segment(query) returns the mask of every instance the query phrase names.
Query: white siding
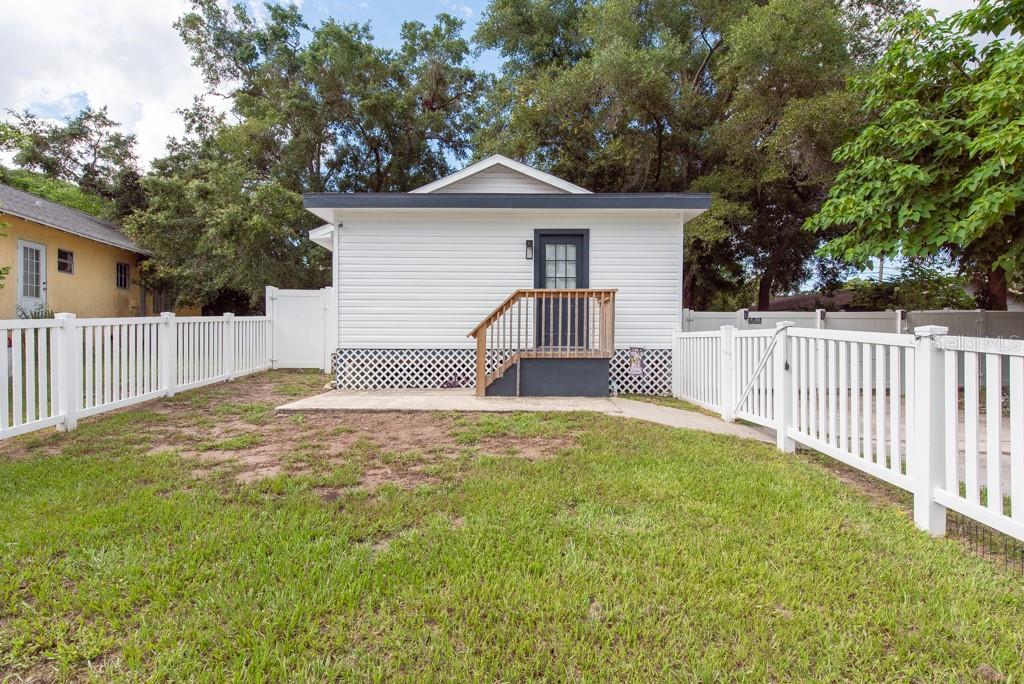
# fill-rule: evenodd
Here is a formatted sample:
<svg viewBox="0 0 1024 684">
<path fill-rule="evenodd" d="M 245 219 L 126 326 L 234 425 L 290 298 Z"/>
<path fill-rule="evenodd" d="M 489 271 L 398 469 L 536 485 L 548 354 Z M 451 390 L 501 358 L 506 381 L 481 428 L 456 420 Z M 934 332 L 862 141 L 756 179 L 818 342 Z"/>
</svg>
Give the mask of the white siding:
<svg viewBox="0 0 1024 684">
<path fill-rule="evenodd" d="M 437 193 L 564 193 L 566 191 L 516 171 L 500 165 L 495 165 L 474 174 L 465 178 L 433 191 Z"/>
<path fill-rule="evenodd" d="M 411 214 L 396 214 L 388 218 L 345 220 L 336 253 L 340 346 L 351 348 L 471 348 L 474 343 L 465 335 L 515 289 L 533 287 L 533 261 L 525 259 L 525 240 L 534 238 L 534 229 L 590 229 L 590 287 L 617 288 L 616 346 L 669 347 L 681 313 L 682 230 L 677 213 L 542 214 L 467 212 L 436 219 L 413 218 Z"/>
<path fill-rule="evenodd" d="M 600 288 L 617 288 L 615 328 L 616 346 L 670 347 L 672 336 L 681 319 L 682 234 L 679 218 L 674 216 L 668 220 L 663 219 L 660 223 L 653 219 L 630 223 L 626 217 L 608 225 L 592 228 L 590 238 L 590 286 Z"/>
</svg>

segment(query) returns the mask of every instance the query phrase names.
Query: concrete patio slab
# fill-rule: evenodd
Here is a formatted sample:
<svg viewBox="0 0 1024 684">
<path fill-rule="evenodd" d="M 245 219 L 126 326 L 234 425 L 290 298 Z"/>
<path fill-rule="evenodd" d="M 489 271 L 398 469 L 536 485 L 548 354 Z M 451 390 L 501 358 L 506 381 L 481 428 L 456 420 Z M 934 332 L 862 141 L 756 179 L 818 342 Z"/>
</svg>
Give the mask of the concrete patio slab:
<svg viewBox="0 0 1024 684">
<path fill-rule="evenodd" d="M 472 390 L 425 390 L 331 391 L 276 407 L 280 412 L 343 411 L 443 411 L 477 412 L 558 411 L 565 412 L 586 411 L 646 421 L 676 428 L 691 429 L 774 443 L 774 438 L 769 431 L 737 423 L 728 423 L 704 414 L 633 400 L 615 398 L 575 397 L 477 397 Z"/>
</svg>

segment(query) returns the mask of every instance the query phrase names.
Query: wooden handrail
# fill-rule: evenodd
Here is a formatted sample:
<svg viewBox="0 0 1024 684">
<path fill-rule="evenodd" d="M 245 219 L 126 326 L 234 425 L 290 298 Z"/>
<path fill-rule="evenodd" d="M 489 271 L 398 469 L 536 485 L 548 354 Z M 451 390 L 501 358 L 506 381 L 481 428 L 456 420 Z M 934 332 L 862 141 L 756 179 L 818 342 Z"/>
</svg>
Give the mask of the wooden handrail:
<svg viewBox="0 0 1024 684">
<path fill-rule="evenodd" d="M 609 293 L 614 297 L 617 292 L 617 288 L 606 289 L 594 288 L 576 288 L 558 289 L 536 288 L 521 288 L 514 291 L 476 326 L 473 330 L 468 333 L 466 337 L 475 337 L 479 330 L 491 324 L 500 314 L 505 312 L 510 306 L 527 295 L 531 295 L 535 293 L 549 293 L 554 292 L 570 294 L 591 294 L 595 295 Z"/>
<path fill-rule="evenodd" d="M 614 305 L 617 289 L 585 288 L 547 289 L 537 288 L 520 288 L 511 294 L 482 320 L 468 335 L 476 339 L 476 376 L 477 394 L 483 396 L 487 386 L 502 376 L 506 370 L 523 358 L 610 358 L 614 352 Z M 488 353 L 494 354 L 495 369 L 487 373 Z"/>
</svg>

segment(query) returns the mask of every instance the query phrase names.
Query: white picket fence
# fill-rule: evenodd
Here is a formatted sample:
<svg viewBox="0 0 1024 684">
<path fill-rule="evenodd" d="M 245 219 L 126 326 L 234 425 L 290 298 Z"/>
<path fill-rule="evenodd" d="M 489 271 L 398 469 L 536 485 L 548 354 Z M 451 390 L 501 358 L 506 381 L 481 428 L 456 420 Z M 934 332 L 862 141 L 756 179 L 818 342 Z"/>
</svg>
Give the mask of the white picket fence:
<svg viewBox="0 0 1024 684">
<path fill-rule="evenodd" d="M 673 387 L 676 396 L 721 413 L 725 420 L 743 419 L 775 430 L 778 448 L 791 453 L 798 443 L 913 493 L 915 522 L 937 536 L 945 532 L 946 509 L 951 509 L 1013 537 L 1024 540 L 1024 344 L 1017 340 L 948 336 L 946 327 L 920 326 L 913 335 L 801 328 L 782 323 L 774 330 L 739 330 L 727 325 L 718 331 L 675 334 Z"/>
<path fill-rule="evenodd" d="M 52 426 L 65 430 L 74 429 L 81 418 L 270 368 L 272 364 L 272 320 L 266 316 L 177 317 L 172 314 L 149 318 L 77 319 L 73 314 L 59 314 L 52 320 L 0 320 L 0 340 L 7 340 L 7 353 L 0 353 L 0 439 Z"/>
</svg>

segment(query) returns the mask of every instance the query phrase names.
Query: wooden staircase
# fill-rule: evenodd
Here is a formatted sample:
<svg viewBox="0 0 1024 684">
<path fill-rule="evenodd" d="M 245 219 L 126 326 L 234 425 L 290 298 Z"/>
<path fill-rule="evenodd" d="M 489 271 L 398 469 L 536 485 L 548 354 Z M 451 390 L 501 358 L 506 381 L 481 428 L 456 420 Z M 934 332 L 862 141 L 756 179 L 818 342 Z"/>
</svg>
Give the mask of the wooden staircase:
<svg viewBox="0 0 1024 684">
<path fill-rule="evenodd" d="M 476 394 L 483 397 L 488 387 L 514 367 L 519 373 L 523 359 L 608 359 L 614 354 L 614 325 L 615 289 L 519 289 L 514 292 L 477 325 L 468 335 L 476 340 Z M 498 364 L 488 372 L 488 360 Z"/>
</svg>

